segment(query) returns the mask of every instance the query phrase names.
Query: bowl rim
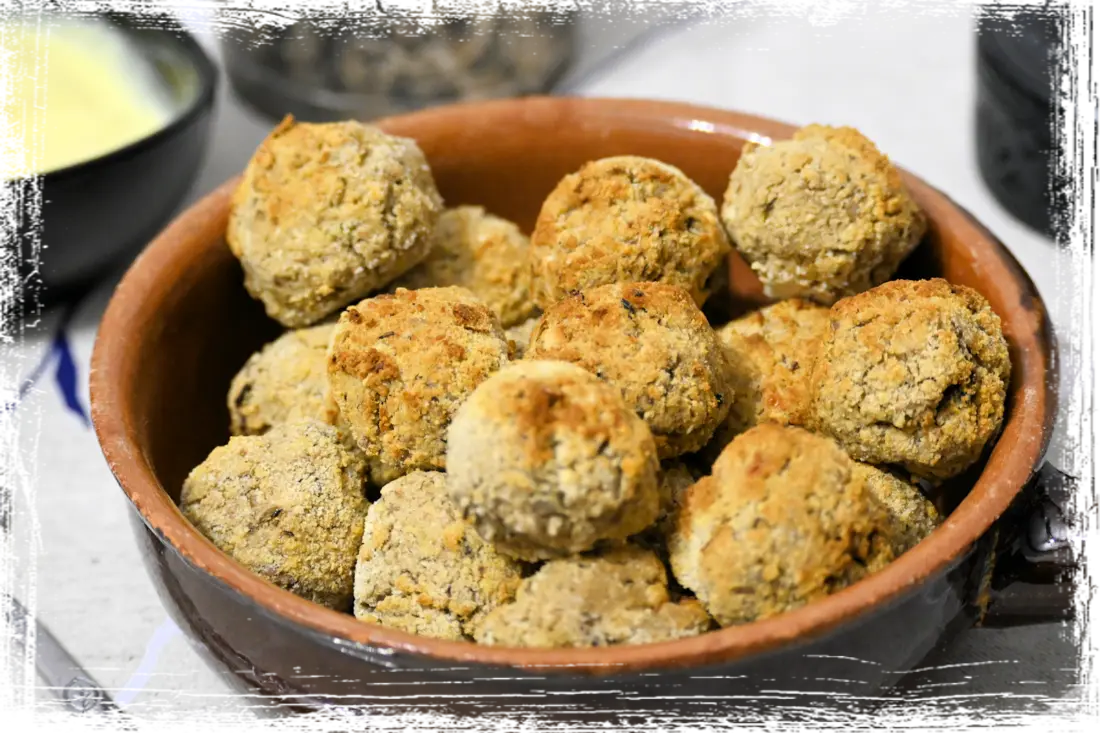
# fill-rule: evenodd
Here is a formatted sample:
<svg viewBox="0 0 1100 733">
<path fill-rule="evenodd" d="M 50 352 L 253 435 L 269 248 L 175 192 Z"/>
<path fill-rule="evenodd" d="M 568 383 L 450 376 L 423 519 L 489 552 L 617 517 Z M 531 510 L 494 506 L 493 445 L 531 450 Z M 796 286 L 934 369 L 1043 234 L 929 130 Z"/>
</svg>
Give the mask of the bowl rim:
<svg viewBox="0 0 1100 733">
<path fill-rule="evenodd" d="M 968 496 L 930 536 L 882 570 L 826 598 L 770 618 L 678 640 L 638 645 L 575 649 L 537 649 L 498 647 L 424 637 L 369 623 L 310 602 L 272 584 L 238 564 L 192 527 L 160 484 L 142 448 L 133 437 L 129 396 L 117 376 L 128 369 L 136 373 L 138 333 L 151 322 L 145 298 L 158 289 L 167 291 L 166 264 L 186 251 L 196 231 L 225 219 L 229 199 L 240 177 L 234 177 L 182 213 L 140 254 L 117 287 L 100 324 L 92 356 L 91 381 L 92 418 L 101 448 L 115 478 L 148 528 L 187 563 L 209 575 L 269 616 L 298 631 L 319 638 L 348 654 L 365 657 L 404 651 L 431 660 L 550 672 L 601 675 L 706 666 L 772 650 L 824 634 L 919 587 L 923 581 L 957 563 L 1007 509 L 1040 465 L 1050 438 L 1055 412 L 1055 355 L 1049 318 L 1033 283 L 1004 245 L 964 210 L 939 191 L 903 170 L 904 182 L 932 221 L 945 222 L 990 255 L 984 264 L 985 287 L 1006 293 L 1020 307 L 1001 317 L 1014 325 L 1020 380 L 988 464 Z M 748 140 L 782 139 L 794 131 L 794 126 L 753 115 L 682 103 L 617 98 L 531 97 L 443 106 L 374 122 L 397 135 L 408 128 L 457 125 L 473 116 L 481 120 L 566 114 L 608 120 L 627 117 L 634 122 L 676 127 L 705 125 Z"/>
<path fill-rule="evenodd" d="M 9 179 L 13 181 L 41 180 L 47 183 L 80 176 L 91 170 L 139 155 L 187 127 L 213 107 L 219 84 L 219 73 L 214 61 L 192 34 L 170 14 L 155 14 L 156 24 L 135 26 L 131 16 L 120 12 L 106 12 L 99 15 L 99 19 L 113 25 L 124 34 L 132 35 L 137 27 L 143 32 L 155 33 L 171 39 L 197 73 L 199 88 L 192 100 L 178 112 L 167 124 L 140 138 L 96 157 L 51 170 Z"/>
</svg>

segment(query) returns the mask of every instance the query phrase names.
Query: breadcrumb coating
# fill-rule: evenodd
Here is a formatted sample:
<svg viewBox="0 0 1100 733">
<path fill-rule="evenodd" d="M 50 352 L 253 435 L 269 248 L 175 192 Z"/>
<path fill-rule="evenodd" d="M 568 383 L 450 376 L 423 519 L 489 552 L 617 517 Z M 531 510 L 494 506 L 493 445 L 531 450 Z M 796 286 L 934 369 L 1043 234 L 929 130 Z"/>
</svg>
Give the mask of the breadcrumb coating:
<svg viewBox="0 0 1100 733">
<path fill-rule="evenodd" d="M 511 601 L 520 582 L 522 567 L 484 542 L 471 525 L 466 523 L 446 492 L 444 474 L 437 472 L 412 472 L 386 485 L 368 511 L 355 572 L 355 616 L 360 619 L 386 625 L 412 633 L 457 640 L 465 639 L 483 615 L 499 605 Z"/>
<path fill-rule="evenodd" d="M 230 428 L 233 435 L 254 435 L 264 433 L 274 425 L 306 419 L 316 419 L 327 422 L 329 416 L 327 395 L 326 354 L 335 325 L 327 323 L 318 326 L 288 331 L 253 354 L 232 380 L 227 399 L 231 419 Z"/>
<path fill-rule="evenodd" d="M 866 487 L 863 478 L 853 474 L 853 462 L 833 441 L 796 427 L 765 423 L 738 436 L 724 449 L 711 474 L 686 490 L 669 546 L 672 569 L 679 583 L 694 592 L 718 623 L 727 626 L 759 620 L 799 607 L 850 585 L 893 560 L 890 517 Z"/>
<path fill-rule="evenodd" d="M 718 217 L 715 201 L 679 169 L 657 160 L 634 156 L 619 156 L 589 162 L 578 171 L 564 177 L 545 200 L 531 238 L 531 257 L 534 301 L 544 310 L 571 293 L 611 283 L 659 281 L 682 286 L 700 306 L 715 287 L 713 280 L 725 264 L 731 245 Z"/>
<path fill-rule="evenodd" d="M 672 603 L 668 592 L 665 568 L 653 553 L 638 547 L 628 545 L 596 554 L 549 561 L 532 576 L 522 582 L 514 602 L 495 608 L 475 630 L 475 639 L 480 643 L 500 646 L 550 648 L 607 646 L 621 644 L 644 644 L 698 635 L 711 627 L 713 623 L 697 600 L 689 599 Z"/>
<path fill-rule="evenodd" d="M 445 464 L 447 429 L 456 410 L 481 382 L 509 361 L 509 348 L 496 316 L 466 289 L 457 287 L 400 290 L 370 298 L 346 309 L 337 323 L 328 359 L 328 384 L 337 407 L 368 462 L 371 481 L 378 487 L 414 470 L 442 470 Z"/>
<path fill-rule="evenodd" d="M 880 465 L 898 465 L 916 476 L 938 482 L 958 474 L 978 460 L 985 446 L 1001 429 L 1011 365 L 999 318 L 980 294 L 969 288 L 934 279 L 919 281 L 892 281 L 867 292 L 838 302 L 830 311 L 830 326 L 811 377 L 812 400 L 809 423 L 812 429 L 835 437 L 855 460 Z"/>
<path fill-rule="evenodd" d="M 446 470 L 449 493 L 478 531 L 499 550 L 524 560 L 550 559 L 589 550 L 602 540 L 622 540 L 652 525 L 659 511 L 656 447 L 647 426 L 624 403 L 618 391 L 577 366 L 563 362 L 525 360 L 512 363 L 479 386 L 457 412 L 449 432 Z"/>
<path fill-rule="evenodd" d="M 233 196 L 226 235 L 229 248 L 242 264 L 246 290 L 263 303 L 269 316 L 288 328 L 310 326 L 342 307 L 382 287 L 427 257 L 443 203 L 425 158 L 414 140 L 389 135 L 374 127 L 357 122 L 299 123 L 288 116 L 263 142 L 252 157 Z"/>
<path fill-rule="evenodd" d="M 762 281 L 766 293 L 773 298 L 805 297 L 828 305 L 843 297 L 867 290 L 888 280 L 919 242 L 927 228 L 927 218 L 908 193 L 897 170 L 870 140 L 853 128 L 810 125 L 799 129 L 790 140 L 779 141 L 767 146 L 747 142 L 732 174 L 722 205 L 721 218 L 735 247 Z"/>
<path fill-rule="evenodd" d="M 829 323 L 828 308 L 800 299 L 789 299 L 759 309 L 717 328 L 718 336 L 726 351 L 731 376 L 732 400 L 728 417 L 716 431 L 715 436 L 704 452 L 712 462 L 733 437 L 760 423 L 769 422 L 785 425 L 805 425 L 810 401 L 809 386 L 813 363 Z"/>
<path fill-rule="evenodd" d="M 577 365 L 620 390 L 627 404 L 647 423 L 656 441 L 659 458 L 664 459 L 699 450 L 708 442 L 727 415 L 734 398 L 727 359 L 719 339 L 687 291 L 677 286 L 658 283 L 612 284 L 586 290 L 561 300 L 546 312 L 532 334 L 525 359 L 566 361 Z"/>
<path fill-rule="evenodd" d="M 456 286 L 465 287 L 486 304 L 499 318 L 502 326 L 507 329 L 517 325 L 534 315 L 536 307 L 530 295 L 531 273 L 527 262 L 529 241 L 515 224 L 487 212 L 480 206 L 460 206 L 443 212 L 436 227 L 432 248 L 425 260 L 398 279 L 394 286 L 414 289 L 427 287 Z"/>
<path fill-rule="evenodd" d="M 184 516 L 222 551 L 274 584 L 317 603 L 346 612 L 352 600 L 353 573 L 368 504 L 363 492 L 365 467 L 360 456 L 344 448 L 335 428 L 315 420 L 279 424 L 260 436 L 232 436 L 227 445 L 216 448 L 184 480 L 179 505 Z"/>
<path fill-rule="evenodd" d="M 890 534 L 894 555 L 899 556 L 913 547 L 930 534 L 943 520 L 932 501 L 925 497 L 917 486 L 881 469 L 866 464 L 855 462 L 853 468 L 853 475 L 864 481 L 867 488 L 886 509 L 893 520 L 894 527 Z"/>
</svg>

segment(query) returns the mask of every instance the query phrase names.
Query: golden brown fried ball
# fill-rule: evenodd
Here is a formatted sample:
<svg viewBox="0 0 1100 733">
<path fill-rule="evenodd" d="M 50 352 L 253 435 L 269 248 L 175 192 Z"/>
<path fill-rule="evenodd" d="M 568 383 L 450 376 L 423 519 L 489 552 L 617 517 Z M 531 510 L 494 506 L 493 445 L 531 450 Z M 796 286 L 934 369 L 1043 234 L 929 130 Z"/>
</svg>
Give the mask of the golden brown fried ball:
<svg viewBox="0 0 1100 733">
<path fill-rule="evenodd" d="M 899 556 L 913 547 L 930 534 L 943 520 L 932 502 L 924 496 L 918 487 L 876 467 L 854 461 L 853 476 L 864 481 L 868 490 L 885 508 L 892 519 L 893 527 L 889 535 L 894 555 Z"/>
<path fill-rule="evenodd" d="M 696 477 L 687 465 L 681 461 L 673 459 L 662 463 L 658 484 L 658 488 L 660 499 L 660 509 L 655 528 L 668 530 L 665 535 L 674 528 L 677 516 L 687 491 L 690 486 L 695 483 Z"/>
<path fill-rule="evenodd" d="M 828 308 L 800 299 L 791 299 L 770 305 L 725 324 L 716 331 L 725 349 L 730 370 L 732 401 L 727 419 L 717 430 L 705 452 L 712 462 L 733 437 L 758 424 L 766 422 L 797 425 L 805 424 L 810 401 L 809 384 L 813 361 L 828 327 Z"/>
<path fill-rule="evenodd" d="M 185 517 L 221 550 L 272 583 L 312 601 L 345 612 L 352 601 L 353 574 L 368 505 L 364 495 L 364 467 L 361 457 L 342 446 L 335 428 L 313 420 L 286 423 L 272 427 L 264 435 L 231 437 L 227 445 L 215 448 L 205 460 L 189 474 L 182 487 L 180 506 Z"/>
<path fill-rule="evenodd" d="M 719 339 L 685 289 L 659 282 L 603 285 L 568 297 L 548 309 L 533 333 L 525 355 L 526 359 L 556 360 L 574 363 L 620 390 L 627 404 L 647 423 L 656 441 L 659 458 L 668 458 L 699 450 L 711 439 L 717 426 L 726 418 L 733 396 L 730 384 L 729 366 Z"/>
<path fill-rule="evenodd" d="M 264 141 L 253 156 L 232 199 L 226 242 L 244 267 L 244 285 L 252 296 L 262 301 L 269 316 L 289 328 L 305 327 L 379 288 L 421 261 L 428 253 L 443 204 L 426 160 L 414 141 L 385 134 L 375 127 L 352 121 L 318 124 L 298 123 L 288 116 Z"/>
<path fill-rule="evenodd" d="M 853 470 L 853 462 L 833 441 L 796 427 L 762 423 L 734 439 L 721 454 L 711 474 L 687 489 L 669 545 L 672 568 L 679 583 L 694 592 L 713 617 L 724 627 L 766 618 L 803 605 L 849 585 L 889 562 L 893 555 L 887 538 L 892 526 L 888 515 Z"/>
<path fill-rule="evenodd" d="M 543 648 L 586 647 L 650 643 L 694 636 L 707 631 L 713 622 L 695 599 L 672 602 L 669 596 L 665 567 L 652 552 L 628 544 L 601 553 L 549 561 L 521 584 L 515 600 L 490 612 L 474 632 L 476 641 L 488 645 Z"/>
<path fill-rule="evenodd" d="M 504 329 L 515 326 L 533 315 L 536 309 L 530 294 L 531 272 L 527 261 L 529 241 L 514 223 L 488 213 L 480 206 L 461 206 L 443 211 L 436 228 L 433 247 L 425 260 L 401 277 L 395 285 L 409 289 L 454 285 L 467 288 L 497 314 Z"/>
<path fill-rule="evenodd" d="M 531 260 L 533 271 L 533 298 L 544 310 L 571 293 L 611 283 L 658 281 L 682 286 L 700 306 L 713 289 L 712 276 L 724 266 L 731 245 L 718 217 L 717 204 L 678 168 L 652 159 L 632 156 L 620 156 L 593 161 L 563 178 L 544 202 L 531 239 Z"/>
<path fill-rule="evenodd" d="M 306 419 L 316 419 L 329 423 L 328 389 L 326 375 L 326 354 L 335 325 L 328 323 L 318 326 L 288 331 L 253 354 L 232 380 L 228 396 L 232 435 L 254 435 L 264 433 L 274 425 Z"/>
<path fill-rule="evenodd" d="M 641 546 L 653 551 L 663 562 L 668 563 L 668 540 L 675 529 L 681 507 L 688 490 L 696 481 L 698 477 L 686 463 L 678 459 L 673 459 L 662 462 L 658 479 L 659 509 L 658 517 L 653 524 L 632 540 Z"/>
<path fill-rule="evenodd" d="M 446 431 L 458 406 L 487 377 L 509 361 L 508 345 L 495 315 L 463 287 L 404 290 L 367 299 L 343 311 L 335 329 L 328 364 L 329 387 L 336 405 L 368 462 L 372 482 L 380 486 L 413 470 L 442 470 L 445 464 Z"/>
<path fill-rule="evenodd" d="M 524 361 L 514 362 L 482 383 L 459 409 L 448 432 L 447 485 L 452 498 L 483 536 L 501 551 L 524 560 L 555 558 L 592 549 L 600 540 L 621 540 L 639 532 L 655 521 L 658 511 L 656 446 L 645 423 L 626 406 L 617 390 L 575 365 L 562 362 Z"/>
<path fill-rule="evenodd" d="M 805 297 L 828 305 L 843 296 L 859 293 L 888 280 L 926 232 L 927 219 L 905 188 L 897 170 L 870 140 L 853 128 L 810 125 L 797 131 L 791 140 L 778 141 L 769 146 L 747 143 L 729 181 L 720 216 L 735 246 L 761 280 L 768 295 L 775 298 Z"/>
<path fill-rule="evenodd" d="M 935 481 L 953 477 L 978 460 L 985 445 L 1000 430 L 1011 366 L 999 319 L 982 296 L 972 289 L 938 279 L 921 281 L 894 281 L 837 303 L 830 312 L 831 325 L 812 374 L 810 423 L 815 430 L 835 437 L 854 459 L 874 464 L 895 464 L 920 477 Z"/>
<path fill-rule="evenodd" d="M 458 640 L 465 638 L 486 612 L 513 599 L 521 578 L 521 566 L 482 540 L 473 527 L 466 523 L 446 492 L 442 472 L 412 472 L 382 487 L 380 499 L 369 508 L 355 572 L 355 617 L 421 635 Z"/>
</svg>

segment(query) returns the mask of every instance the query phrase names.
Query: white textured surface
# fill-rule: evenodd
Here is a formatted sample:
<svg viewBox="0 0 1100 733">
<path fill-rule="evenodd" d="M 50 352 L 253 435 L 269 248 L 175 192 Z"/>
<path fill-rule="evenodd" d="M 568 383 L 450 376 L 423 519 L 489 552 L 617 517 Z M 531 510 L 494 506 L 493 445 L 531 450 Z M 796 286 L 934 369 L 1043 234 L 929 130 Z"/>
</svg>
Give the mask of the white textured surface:
<svg viewBox="0 0 1100 733">
<path fill-rule="evenodd" d="M 817 26 L 798 19 L 738 19 L 736 23 L 708 22 L 668 33 L 579 89 L 583 94 L 674 99 L 748 111 L 799 123 L 814 121 L 851 124 L 861 128 L 893 158 L 953 197 L 1004 240 L 1031 274 L 1048 303 L 1056 326 L 1065 322 L 1054 274 L 1058 256 L 1053 246 L 1011 219 L 982 187 L 974 161 L 970 118 L 975 84 L 971 19 L 955 12 L 921 17 L 910 10 Z M 233 696 L 178 635 L 164 634 L 165 613 L 145 575 L 130 530 L 126 502 L 114 482 L 89 431 L 65 409 L 48 376 L 22 406 L 28 424 L 40 419 L 37 503 L 42 543 L 37 561 L 39 610 L 42 619 L 115 697 L 133 700 L 132 711 L 160 712 L 185 708 L 238 709 L 247 702 Z M 945 668 L 920 672 L 907 682 L 907 695 L 1063 695 L 1072 681 L 1073 649 L 1061 626 L 1038 626 L 1008 631 L 972 630 L 932 661 Z M 196 194 L 203 193 L 240 170 L 269 126 L 226 98 L 224 86 L 214 137 Z M 71 331 L 83 403 L 87 404 L 87 365 L 99 313 L 113 288 L 107 287 L 79 313 Z M 154 673 L 135 690 L 120 690 L 140 668 Z M 585 53 L 609 46 L 601 30 Z M 46 348 L 45 343 L 30 343 L 30 351 Z"/>
</svg>

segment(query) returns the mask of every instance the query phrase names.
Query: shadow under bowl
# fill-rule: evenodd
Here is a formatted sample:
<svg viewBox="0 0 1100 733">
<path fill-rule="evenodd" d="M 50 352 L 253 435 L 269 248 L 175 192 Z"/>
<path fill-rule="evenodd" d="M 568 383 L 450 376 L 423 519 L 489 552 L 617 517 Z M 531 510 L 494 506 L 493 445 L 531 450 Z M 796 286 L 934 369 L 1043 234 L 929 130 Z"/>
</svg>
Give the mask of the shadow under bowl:
<svg viewBox="0 0 1100 733">
<path fill-rule="evenodd" d="M 923 542 L 881 571 L 825 599 L 769 619 L 674 642 L 609 648 L 541 650 L 488 647 L 415 636 L 320 607 L 266 582 L 219 551 L 186 521 L 175 504 L 185 474 L 228 438 L 227 385 L 249 355 L 281 330 L 243 290 L 241 269 L 224 242 L 233 179 L 180 216 L 136 261 L 118 288 L 99 329 L 92 369 L 92 413 L 103 452 L 134 509 L 134 525 L 148 569 L 174 619 L 199 643 L 214 666 L 242 689 L 301 706 L 325 701 L 470 709 L 505 706 L 552 712 L 554 694 L 565 710 L 660 709 L 704 699 L 762 696 L 767 690 L 795 689 L 829 695 L 874 691 L 898 678 L 955 628 L 973 623 L 972 604 L 986 589 L 999 525 L 1043 458 L 1054 414 L 1052 334 L 1038 292 L 1006 249 L 951 200 L 908 173 L 904 181 L 930 218 L 930 231 L 899 277 L 939 276 L 981 291 L 1002 319 L 1014 366 L 1003 432 L 949 519 Z M 745 141 L 783 140 L 794 131 L 789 125 L 743 114 L 681 104 L 609 99 L 530 98 L 444 107 L 381 121 L 383 128 L 419 141 L 448 205 L 479 204 L 530 231 L 541 203 L 561 177 L 591 159 L 624 154 L 654 157 L 677 166 L 719 200 Z M 733 312 L 765 302 L 759 283 L 742 260 L 731 259 L 729 306 Z"/>
<path fill-rule="evenodd" d="M 218 80 L 218 69 L 201 47 L 176 20 L 149 0 L 87 0 L 84 11 L 99 13 L 133 42 L 149 64 L 174 107 L 173 117 L 163 128 L 113 152 L 65 168 L 0 184 L 0 316 L 43 307 L 82 289 L 138 251 L 172 218 L 197 176 L 206 148 Z"/>
</svg>

